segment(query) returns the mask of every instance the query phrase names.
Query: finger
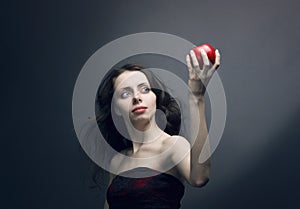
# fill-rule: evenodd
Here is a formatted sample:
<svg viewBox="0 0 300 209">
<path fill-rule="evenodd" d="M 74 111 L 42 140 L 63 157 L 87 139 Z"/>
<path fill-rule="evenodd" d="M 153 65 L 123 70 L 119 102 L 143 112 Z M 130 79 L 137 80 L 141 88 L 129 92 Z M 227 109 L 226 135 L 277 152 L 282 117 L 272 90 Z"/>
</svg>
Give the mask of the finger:
<svg viewBox="0 0 300 209">
<path fill-rule="evenodd" d="M 194 70 L 200 70 L 198 61 L 196 57 L 195 53 L 192 49 L 190 52 L 191 59 L 192 61 L 192 66 L 193 64 L 194 68 L 197 68 Z"/>
<path fill-rule="evenodd" d="M 218 49 L 216 49 L 215 52 L 216 56 L 215 61 L 213 68 L 216 69 L 220 66 L 220 54 Z"/>
<path fill-rule="evenodd" d="M 186 55 L 186 60 L 187 66 L 189 71 L 193 71 L 192 70 L 191 60 L 189 55 Z"/>
<path fill-rule="evenodd" d="M 204 77 L 205 75 L 205 78 L 208 74 L 208 72 L 212 66 L 205 51 L 202 49 L 200 49 L 201 56 L 203 61 L 203 65 L 201 70 Z"/>
<path fill-rule="evenodd" d="M 200 51 L 204 65 L 209 66 L 210 64 L 210 62 L 206 53 L 204 50 L 205 49 L 200 49 Z"/>
<path fill-rule="evenodd" d="M 208 75 L 210 78 L 217 69 L 220 65 L 220 54 L 218 50 L 216 48 L 215 53 L 216 56 L 214 65 L 210 68 L 208 72 Z"/>
<path fill-rule="evenodd" d="M 189 79 L 192 79 L 197 80 L 197 76 L 194 70 L 193 69 L 191 62 L 191 59 L 189 53 L 186 57 L 186 59 L 189 75 Z"/>
</svg>

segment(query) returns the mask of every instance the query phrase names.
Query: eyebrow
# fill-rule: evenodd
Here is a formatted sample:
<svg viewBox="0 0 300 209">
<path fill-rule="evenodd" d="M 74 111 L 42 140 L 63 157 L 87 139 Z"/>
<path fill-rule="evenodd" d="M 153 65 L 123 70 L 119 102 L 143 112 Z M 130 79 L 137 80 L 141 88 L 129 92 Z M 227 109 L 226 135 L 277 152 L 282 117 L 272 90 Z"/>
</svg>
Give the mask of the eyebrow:
<svg viewBox="0 0 300 209">
<path fill-rule="evenodd" d="M 144 82 L 144 83 L 139 84 L 138 87 L 145 86 L 145 85 L 149 86 L 149 84 Z"/>
<path fill-rule="evenodd" d="M 138 88 L 145 85 L 147 86 L 151 86 L 147 83 L 145 82 L 138 84 L 137 88 L 138 86 Z M 129 90 L 132 88 L 128 86 L 127 87 L 123 87 L 118 90 Z"/>
</svg>

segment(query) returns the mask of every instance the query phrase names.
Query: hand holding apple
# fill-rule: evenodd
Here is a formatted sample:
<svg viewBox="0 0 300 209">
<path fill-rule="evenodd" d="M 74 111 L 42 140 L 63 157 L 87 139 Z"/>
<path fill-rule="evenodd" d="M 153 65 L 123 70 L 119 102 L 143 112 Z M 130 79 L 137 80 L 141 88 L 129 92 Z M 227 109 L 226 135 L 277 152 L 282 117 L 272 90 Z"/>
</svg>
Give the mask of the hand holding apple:
<svg viewBox="0 0 300 209">
<path fill-rule="evenodd" d="M 219 67 L 220 63 L 220 55 L 219 51 L 214 49 L 211 45 L 207 44 L 206 44 L 199 46 L 192 49 L 188 55 L 186 56 L 186 60 L 189 72 L 189 83 L 194 83 L 192 86 L 190 85 L 192 91 L 195 92 L 200 91 L 197 93 L 201 93 L 205 92 L 205 90 L 203 91 L 207 85 L 216 69 Z"/>
<path fill-rule="evenodd" d="M 209 44 L 203 44 L 203 45 L 193 48 L 193 50 L 195 53 L 197 59 L 201 68 L 202 68 L 203 65 L 203 61 L 201 53 L 201 49 L 203 49 L 205 51 L 210 62 L 213 64 L 215 63 L 216 56 L 214 47 Z"/>
</svg>

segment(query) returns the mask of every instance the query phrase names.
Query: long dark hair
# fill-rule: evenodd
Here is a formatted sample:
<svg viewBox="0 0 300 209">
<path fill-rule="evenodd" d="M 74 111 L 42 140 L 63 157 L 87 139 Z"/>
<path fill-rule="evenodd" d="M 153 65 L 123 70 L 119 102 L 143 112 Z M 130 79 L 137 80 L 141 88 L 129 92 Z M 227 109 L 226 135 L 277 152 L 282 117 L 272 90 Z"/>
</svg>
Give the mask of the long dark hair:
<svg viewBox="0 0 300 209">
<path fill-rule="evenodd" d="M 177 102 L 167 91 L 167 89 L 163 83 L 149 70 L 145 70 L 145 68 L 140 65 L 134 64 L 127 64 L 119 68 L 115 68 L 111 70 L 106 74 L 101 83 L 98 90 L 95 103 L 96 117 L 97 123 L 102 134 L 105 139 L 111 147 L 118 151 L 123 150 L 132 146 L 132 142 L 121 135 L 115 126 L 113 119 L 111 108 L 111 105 L 114 92 L 114 82 L 117 77 L 121 74 L 126 71 L 139 71 L 145 74 L 150 84 L 152 90 L 156 96 L 156 107 L 164 113 L 166 117 L 166 122 L 165 132 L 171 135 L 178 135 L 180 130 L 181 120 L 181 115 L 180 108 Z"/>
</svg>

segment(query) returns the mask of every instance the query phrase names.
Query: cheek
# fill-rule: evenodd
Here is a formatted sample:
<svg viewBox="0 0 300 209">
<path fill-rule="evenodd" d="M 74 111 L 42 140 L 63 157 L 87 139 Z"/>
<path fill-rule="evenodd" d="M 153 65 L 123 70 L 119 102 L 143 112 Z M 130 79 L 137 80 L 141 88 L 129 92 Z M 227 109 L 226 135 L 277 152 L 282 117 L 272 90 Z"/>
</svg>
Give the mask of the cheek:
<svg viewBox="0 0 300 209">
<path fill-rule="evenodd" d="M 153 92 L 151 96 L 151 101 L 152 101 L 151 105 L 156 109 L 156 96 Z"/>
<path fill-rule="evenodd" d="M 123 113 L 127 113 L 129 109 L 129 102 L 126 100 L 118 100 L 114 101 L 112 105 L 113 105 L 113 108 L 117 115 L 120 115 L 118 116 L 125 114 Z"/>
</svg>

